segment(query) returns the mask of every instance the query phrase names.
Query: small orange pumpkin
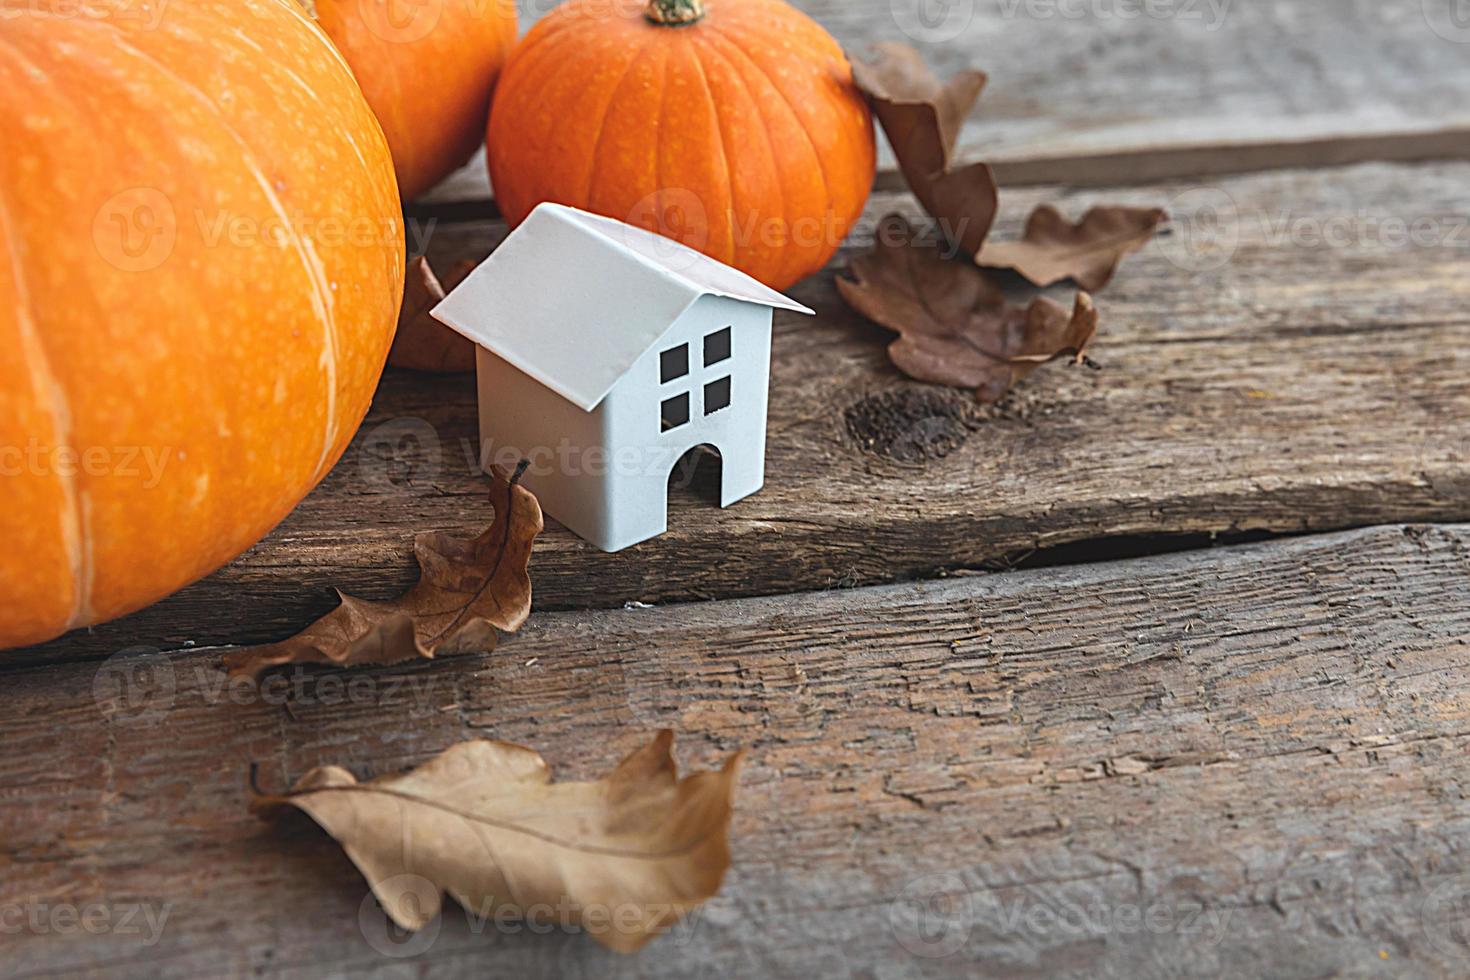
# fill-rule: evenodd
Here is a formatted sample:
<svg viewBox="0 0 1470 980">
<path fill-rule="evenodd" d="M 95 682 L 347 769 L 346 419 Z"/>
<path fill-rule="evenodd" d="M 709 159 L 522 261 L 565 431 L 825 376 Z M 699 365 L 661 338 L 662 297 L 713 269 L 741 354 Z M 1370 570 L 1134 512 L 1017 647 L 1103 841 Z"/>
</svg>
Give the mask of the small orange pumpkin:
<svg viewBox="0 0 1470 980">
<path fill-rule="evenodd" d="M 517 24 L 514 0 L 313 0 L 302 0 L 345 57 L 384 130 L 393 158 L 402 198 L 407 201 L 419 196 L 470 159 L 482 140 L 495 82 L 516 39 Z"/>
<path fill-rule="evenodd" d="M 31 0 L 4 7 L 0 65 L 0 449 L 0 648 L 36 642 L 135 610 L 212 571 L 262 537 L 333 467 L 366 412 L 392 338 L 404 278 L 401 211 L 386 141 L 347 66 L 322 32 L 286 0 L 177 0 L 149 5 L 130 0 Z"/>
<path fill-rule="evenodd" d="M 871 113 L 852 83 L 850 67 L 838 45 L 819 25 L 781 0 L 708 0 L 620 0 L 571 0 L 540 20 L 517 47 L 503 72 L 487 130 L 488 162 L 495 195 L 507 220 L 515 225 L 543 200 L 575 206 L 663 233 L 780 289 L 823 267 L 860 214 L 871 187 L 876 161 Z"/>
</svg>

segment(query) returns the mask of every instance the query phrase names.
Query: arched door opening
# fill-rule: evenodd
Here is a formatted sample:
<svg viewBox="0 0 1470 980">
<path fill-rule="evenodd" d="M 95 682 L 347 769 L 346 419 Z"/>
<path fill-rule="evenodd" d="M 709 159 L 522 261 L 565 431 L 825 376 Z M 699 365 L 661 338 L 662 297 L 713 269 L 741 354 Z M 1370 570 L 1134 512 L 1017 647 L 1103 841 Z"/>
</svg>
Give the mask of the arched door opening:
<svg viewBox="0 0 1470 980">
<path fill-rule="evenodd" d="M 696 501 L 701 505 L 720 506 L 723 463 L 719 450 L 709 444 L 700 444 L 685 452 L 674 464 L 668 477 L 667 486 L 670 509 L 681 499 Z"/>
</svg>

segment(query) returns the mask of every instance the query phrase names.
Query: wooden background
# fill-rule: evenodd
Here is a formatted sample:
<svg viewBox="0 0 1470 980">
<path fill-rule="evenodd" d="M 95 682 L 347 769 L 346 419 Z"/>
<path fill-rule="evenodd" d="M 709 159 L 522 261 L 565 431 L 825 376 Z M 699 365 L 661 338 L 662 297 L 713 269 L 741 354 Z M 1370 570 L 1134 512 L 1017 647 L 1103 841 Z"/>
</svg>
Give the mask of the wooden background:
<svg viewBox="0 0 1470 980">
<path fill-rule="evenodd" d="M 126 620 L 4 656 L 0 768 L 0 975 L 517 976 L 1460 976 L 1470 972 L 1470 700 L 1470 379 L 1470 22 L 1458 31 L 1449 0 L 1182 0 L 1130 18 L 1128 0 L 809 1 L 802 4 L 855 53 L 875 39 L 915 40 L 936 68 L 983 67 L 993 78 L 961 143 L 1000 166 L 1004 237 L 1042 200 L 1076 217 L 1093 201 L 1165 206 L 1171 232 L 1128 260 L 1104 293 L 1096 370 L 1049 365 L 990 410 L 959 392 L 903 380 L 886 362 L 886 334 L 844 308 L 831 283 L 885 213 L 918 211 L 886 169 L 863 222 L 829 268 L 791 291 L 819 317 L 776 319 L 766 490 L 722 512 L 708 503 L 709 472 L 673 501 L 667 536 L 610 556 L 551 524 L 532 563 L 538 611 L 493 655 L 382 670 L 294 675 L 289 696 L 259 696 L 223 684 L 220 647 L 282 638 L 333 606 L 332 587 L 375 598 L 412 582 L 411 534 L 428 528 L 471 531 L 488 521 L 487 483 L 475 473 L 473 382 L 389 371 L 357 440 L 330 477 L 265 541 L 212 577 Z M 332 842 L 306 822 L 268 828 L 246 813 L 250 764 L 273 789 L 326 762 L 369 776 L 418 764 L 460 739 L 487 735 L 532 744 L 566 777 L 595 777 L 661 725 L 677 730 L 681 763 L 698 768 L 747 748 L 726 888 L 683 929 L 624 959 L 577 935 L 505 935 L 452 911 L 426 951 L 383 955 L 363 881 Z M 413 208 L 435 263 L 483 257 L 505 233 L 474 164 Z M 167 910 L 161 932 L 8 925 L 7 909 Z"/>
</svg>

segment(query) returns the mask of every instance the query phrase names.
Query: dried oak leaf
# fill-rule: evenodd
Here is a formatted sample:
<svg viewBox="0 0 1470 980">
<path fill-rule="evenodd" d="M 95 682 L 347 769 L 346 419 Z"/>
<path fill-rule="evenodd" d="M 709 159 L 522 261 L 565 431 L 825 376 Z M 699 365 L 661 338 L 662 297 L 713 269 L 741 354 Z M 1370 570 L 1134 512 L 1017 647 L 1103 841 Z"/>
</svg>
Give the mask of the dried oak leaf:
<svg viewBox="0 0 1470 980">
<path fill-rule="evenodd" d="M 878 60 L 870 64 L 850 57 L 855 84 L 866 96 L 887 135 L 907 184 L 926 211 L 938 220 L 947 237 L 971 256 L 979 252 L 996 217 L 998 188 L 990 166 L 980 161 L 951 170 L 952 156 L 962 125 L 987 80 L 984 72 L 963 70 L 943 84 L 929 71 L 916 49 L 902 43 L 886 42 L 872 46 Z"/>
<path fill-rule="evenodd" d="M 475 344 L 431 317 L 428 312 L 476 266 L 467 260 L 456 263 L 442 282 L 423 256 L 412 259 L 407 269 L 404 298 L 400 310 L 397 329 L 387 362 L 395 367 L 441 373 L 474 371 L 476 358 Z"/>
<path fill-rule="evenodd" d="M 256 678 L 273 667 L 291 663 L 316 663 L 337 666 L 382 665 L 443 654 L 490 651 L 498 641 L 497 630 L 514 631 L 525 622 L 532 602 L 528 564 L 535 538 L 543 528 L 542 512 L 535 496 L 519 484 L 520 470 L 508 477 L 497 470 L 492 473 L 491 499 L 496 511 L 491 527 L 473 540 L 432 532 L 417 535 L 413 547 L 422 572 L 419 581 L 405 594 L 388 602 L 359 599 L 339 592 L 342 604 L 289 640 L 235 651 L 225 659 L 229 675 Z"/>
<path fill-rule="evenodd" d="M 976 400 L 993 404 L 1014 384 L 1041 364 L 1070 353 L 1080 360 L 1096 329 L 1099 316 L 1090 296 L 1079 290 L 1072 312 L 1044 297 L 1037 297 L 1026 307 L 1012 306 L 982 272 L 969 263 L 944 258 L 938 248 L 917 242 L 913 228 L 899 215 L 890 215 L 882 221 L 873 251 L 852 260 L 849 270 L 855 279 L 837 279 L 838 290 L 847 303 L 864 316 L 901 335 L 887 348 L 893 364 L 913 379 L 975 389 Z"/>
<path fill-rule="evenodd" d="M 976 263 L 985 267 L 1014 269 L 1034 284 L 1044 287 L 1069 278 L 1086 290 L 1099 291 L 1111 278 L 1123 257 L 1147 244 L 1167 215 L 1162 209 L 1114 206 L 1094 207 L 1076 224 L 1069 222 L 1054 206 L 1042 204 L 1029 216 L 1022 240 L 1015 242 L 987 242 L 976 257 Z"/>
<path fill-rule="evenodd" d="M 620 952 L 633 952 L 716 892 L 730 863 L 727 835 L 740 759 L 738 752 L 720 768 L 679 779 L 671 751 L 672 733 L 664 729 L 648 745 L 630 754 L 607 778 L 594 782 L 553 782 L 546 762 L 532 749 L 500 741 L 478 740 L 459 743 L 412 772 L 360 783 L 346 770 L 332 765 L 310 771 L 285 795 L 255 797 L 251 809 L 267 818 L 290 806 L 304 811 L 338 841 L 366 879 L 386 913 L 402 929 L 417 930 L 439 915 L 444 890 L 476 917 L 523 915 L 533 907 L 567 910 L 567 925 L 581 925 L 603 944 Z"/>
</svg>

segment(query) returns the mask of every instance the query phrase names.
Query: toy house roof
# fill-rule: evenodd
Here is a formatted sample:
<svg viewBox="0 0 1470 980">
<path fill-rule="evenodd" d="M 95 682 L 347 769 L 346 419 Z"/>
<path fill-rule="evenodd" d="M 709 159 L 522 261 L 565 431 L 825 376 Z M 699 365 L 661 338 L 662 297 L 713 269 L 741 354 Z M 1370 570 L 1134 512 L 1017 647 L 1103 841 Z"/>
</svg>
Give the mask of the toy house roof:
<svg viewBox="0 0 1470 980">
<path fill-rule="evenodd" d="M 434 317 L 587 411 L 593 410 L 642 355 L 663 336 L 676 319 L 704 294 L 809 314 L 814 312 L 726 265 L 674 241 L 633 226 L 562 205 L 543 203 L 479 266 L 430 312 Z"/>
</svg>

